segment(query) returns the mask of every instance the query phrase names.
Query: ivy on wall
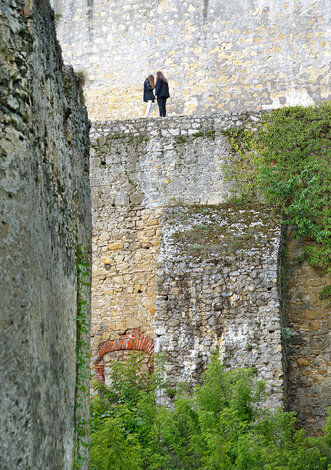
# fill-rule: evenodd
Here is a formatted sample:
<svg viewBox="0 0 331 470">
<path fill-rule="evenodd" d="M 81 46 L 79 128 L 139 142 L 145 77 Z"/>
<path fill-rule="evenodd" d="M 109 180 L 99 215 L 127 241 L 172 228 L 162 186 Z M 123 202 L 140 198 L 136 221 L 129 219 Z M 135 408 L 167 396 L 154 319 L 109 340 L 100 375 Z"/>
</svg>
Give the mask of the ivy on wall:
<svg viewBox="0 0 331 470">
<path fill-rule="evenodd" d="M 312 266 L 330 270 L 329 264 L 331 252 L 330 199 L 331 168 L 330 164 L 331 150 L 331 102 L 310 107 L 291 107 L 275 110 L 265 115 L 258 131 L 230 129 L 223 132 L 231 144 L 233 159 L 224 168 L 227 178 L 238 183 L 242 199 L 263 196 L 267 203 L 284 213 L 284 223 L 296 225 L 298 236 L 305 237 L 305 245 L 303 257 Z M 322 293 L 322 297 L 330 296 L 330 285 Z"/>
<path fill-rule="evenodd" d="M 90 286 L 90 265 L 88 261 L 88 249 L 78 243 L 76 257 L 77 279 L 77 306 L 76 329 L 76 379 L 75 402 L 75 433 L 76 445 L 74 451 L 74 458 L 73 469 L 79 469 L 85 466 L 88 445 L 87 441 L 88 431 L 88 423 L 86 417 L 86 403 L 88 403 L 89 391 L 89 360 L 90 356 L 89 341 L 88 304 L 88 297 Z"/>
</svg>

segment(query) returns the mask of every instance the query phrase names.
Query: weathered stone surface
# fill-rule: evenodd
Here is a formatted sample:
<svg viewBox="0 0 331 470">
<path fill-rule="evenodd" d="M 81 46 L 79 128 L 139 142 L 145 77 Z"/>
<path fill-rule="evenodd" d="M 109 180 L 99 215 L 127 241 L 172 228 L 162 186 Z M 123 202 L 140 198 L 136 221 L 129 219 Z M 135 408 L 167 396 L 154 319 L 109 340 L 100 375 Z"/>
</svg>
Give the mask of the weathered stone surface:
<svg viewBox="0 0 331 470">
<path fill-rule="evenodd" d="M 330 363 L 331 343 L 329 319 L 330 321 L 330 303 L 320 300 L 319 295 L 323 287 L 331 283 L 331 276 L 313 268 L 305 262 L 299 262 L 298 258 L 303 252 L 304 241 L 300 239 L 292 239 L 293 233 L 289 229 L 288 234 L 288 255 L 286 259 L 286 278 L 288 286 L 285 300 L 287 323 L 290 333 L 287 350 L 288 364 L 288 396 L 290 409 L 298 413 L 299 423 L 311 432 L 317 432 L 325 425 L 327 416 L 327 409 L 331 401 Z"/>
<path fill-rule="evenodd" d="M 162 217 L 162 233 L 158 260 L 157 283 L 157 297 L 155 321 L 155 352 L 165 354 L 165 368 L 175 382 L 197 382 L 210 359 L 212 351 L 220 350 L 223 365 L 228 368 L 256 367 L 258 379 L 266 380 L 269 387 L 267 403 L 270 407 L 283 406 L 285 396 L 283 363 L 281 343 L 281 318 L 278 281 L 280 237 L 280 219 L 263 206 L 239 207 L 226 205 L 214 206 L 197 206 L 164 209 Z"/>
<path fill-rule="evenodd" d="M 92 366 L 98 362 L 101 343 L 120 339 L 128 329 L 140 328 L 142 333 L 155 340 L 156 350 L 169 352 L 166 373 L 172 379 L 197 380 L 214 347 L 219 347 L 226 367 L 255 366 L 259 376 L 271 384 L 269 405 L 288 404 L 290 409 L 301 410 L 300 421 L 311 432 L 325 425 L 327 395 L 327 365 L 328 355 L 326 307 L 318 299 L 319 292 L 328 281 L 305 264 L 298 268 L 288 267 L 289 291 L 287 301 L 287 319 L 280 309 L 278 287 L 279 276 L 278 245 L 280 241 L 279 219 L 260 207 L 255 207 L 250 226 L 247 211 L 239 208 L 230 225 L 227 210 L 211 206 L 222 204 L 231 194 L 231 186 L 224 180 L 222 166 L 225 159 L 232 160 L 228 145 L 220 131 L 233 127 L 257 128 L 262 114 L 257 112 L 246 114 L 197 116 L 147 120 L 141 119 L 94 123 L 91 135 L 93 143 L 91 173 L 93 201 L 93 301 Z M 218 212 L 217 230 L 211 229 L 211 235 L 220 237 L 219 250 L 214 252 L 204 240 L 203 231 L 210 228 L 209 213 Z M 175 235 L 174 224 L 183 227 L 190 221 L 191 226 L 183 228 L 184 240 L 168 238 Z M 296 242 L 292 240 L 287 243 L 291 253 Z M 311 408 L 305 392 L 315 400 Z M 108 372 L 110 358 L 106 358 L 106 377 Z M 288 358 L 284 361 L 284 344 Z M 224 224 L 232 228 L 224 231 Z"/>
<path fill-rule="evenodd" d="M 165 121 L 158 119 L 152 123 L 142 119 L 137 120 L 94 123 L 91 133 L 92 144 L 91 157 L 91 174 L 93 217 L 93 274 L 92 291 L 93 303 L 92 342 L 92 362 L 96 360 L 100 343 L 107 339 L 115 339 L 127 329 L 140 327 L 142 332 L 153 337 L 154 323 L 157 258 L 160 235 L 160 220 L 162 209 L 165 205 L 202 203 L 209 204 L 223 202 L 231 193 L 229 184 L 225 182 L 222 173 L 222 164 L 229 155 L 228 146 L 220 130 L 237 125 L 238 115 L 228 116 L 215 115 L 208 117 L 186 117 L 172 118 Z M 259 112 L 240 116 L 241 122 L 250 127 L 260 120 Z"/>
<path fill-rule="evenodd" d="M 83 245 L 88 245 L 91 231 L 88 165 L 88 123 L 81 90 L 71 69 L 62 68 L 58 45 L 55 38 L 54 17 L 47 1 L 27 2 L 20 0 L 0 0 L 0 7 L 0 215 L 0 371 L 1 377 L 0 410 L 1 443 L 0 456 L 0 469 L 5 470 L 72 469 L 75 423 L 74 415 L 76 370 L 76 318 L 77 304 L 76 254 L 77 236 Z"/>
<path fill-rule="evenodd" d="M 157 351 L 168 353 L 167 371 L 173 380 L 197 381 L 208 361 L 213 348 L 220 348 L 224 363 L 229 367 L 257 365 L 260 377 L 268 379 L 272 388 L 269 402 L 272 406 L 283 404 L 284 394 L 281 340 L 281 317 L 277 289 L 278 267 L 277 255 L 280 238 L 279 219 L 272 217 L 271 212 L 238 210 L 213 209 L 211 204 L 220 204 L 231 195 L 231 186 L 224 181 L 222 165 L 226 159 L 231 159 L 228 145 L 221 131 L 230 127 L 256 126 L 261 118 L 259 112 L 248 115 L 214 115 L 206 117 L 181 117 L 155 121 L 137 120 L 94 123 L 92 131 L 92 155 L 91 178 L 93 198 L 93 276 L 92 365 L 99 364 L 99 353 L 103 341 L 119 339 L 127 329 L 138 328 L 145 334 L 155 339 Z M 178 252 L 175 259 L 168 245 L 168 232 L 178 217 L 193 224 L 202 237 L 206 226 L 210 237 L 218 237 L 218 249 L 208 252 L 207 259 L 199 260 L 193 256 L 206 246 L 195 238 L 195 231 L 192 227 L 192 241 L 187 243 L 185 252 L 178 240 Z M 196 215 L 193 208 L 193 204 L 199 204 Z M 158 255 L 161 235 L 162 249 Z M 133 202 L 137 194 L 140 203 Z M 215 215 L 217 222 L 210 222 Z M 242 254 L 249 249 L 246 257 Z"/>
<path fill-rule="evenodd" d="M 328 78 L 330 55 L 328 48 L 329 34 L 328 28 L 329 6 L 325 0 L 278 1 L 268 2 L 264 1 L 192 0 L 188 1 L 170 0 L 125 0 L 82 1 L 53 0 L 54 9 L 64 16 L 56 23 L 65 59 L 74 65 L 77 70 L 83 70 L 87 78 L 85 87 L 90 118 L 98 120 L 139 117 L 144 115 L 145 107 L 142 98 L 142 84 L 147 75 L 162 69 L 169 80 L 171 97 L 168 101 L 168 111 L 170 115 L 213 113 L 275 108 L 287 105 L 309 105 L 330 98 Z M 156 103 L 151 114 L 158 115 Z"/>
</svg>

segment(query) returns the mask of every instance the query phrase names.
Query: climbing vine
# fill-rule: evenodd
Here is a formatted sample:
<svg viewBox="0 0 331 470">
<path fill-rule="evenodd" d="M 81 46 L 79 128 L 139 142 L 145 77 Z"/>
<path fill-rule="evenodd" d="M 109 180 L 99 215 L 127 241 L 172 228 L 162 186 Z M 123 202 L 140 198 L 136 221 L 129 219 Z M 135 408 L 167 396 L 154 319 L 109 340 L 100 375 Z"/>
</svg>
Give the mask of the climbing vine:
<svg viewBox="0 0 331 470">
<path fill-rule="evenodd" d="M 263 196 L 267 203 L 284 213 L 284 223 L 296 225 L 298 235 L 306 238 L 304 257 L 311 266 L 328 269 L 331 251 L 330 237 L 331 233 L 330 220 L 330 190 L 331 172 L 330 159 L 331 103 L 308 107 L 292 107 L 275 110 L 265 116 L 258 131 L 232 129 L 223 131 L 231 145 L 233 157 L 231 164 L 224 167 L 227 178 L 238 181 L 242 199 Z M 328 287 L 325 292 L 331 292 Z"/>
<path fill-rule="evenodd" d="M 76 379 L 75 402 L 75 434 L 76 442 L 73 469 L 80 469 L 86 460 L 87 436 L 88 423 L 86 417 L 86 403 L 88 403 L 89 391 L 89 338 L 89 328 L 87 306 L 88 308 L 88 297 L 90 285 L 90 265 L 88 261 L 88 249 L 79 244 L 77 247 L 76 259 L 77 275 L 77 315 L 76 320 L 77 324 L 76 333 Z"/>
</svg>

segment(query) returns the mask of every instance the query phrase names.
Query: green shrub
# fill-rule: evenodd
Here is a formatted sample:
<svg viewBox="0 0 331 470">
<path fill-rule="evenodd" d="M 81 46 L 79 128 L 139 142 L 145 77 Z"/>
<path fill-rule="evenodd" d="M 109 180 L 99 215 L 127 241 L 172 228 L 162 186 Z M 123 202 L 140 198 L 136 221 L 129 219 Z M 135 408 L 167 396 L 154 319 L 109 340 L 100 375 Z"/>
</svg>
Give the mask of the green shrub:
<svg viewBox="0 0 331 470">
<path fill-rule="evenodd" d="M 331 124 L 331 103 L 308 107 L 291 107 L 275 110 L 266 116 L 257 132 L 233 129 L 222 132 L 230 141 L 233 155 L 230 164 L 224 168 L 228 178 L 236 181 L 243 197 L 251 198 L 258 193 L 263 195 L 267 203 L 283 212 L 285 223 L 296 225 L 298 236 L 306 237 L 305 257 L 312 266 L 329 267 L 331 251 L 331 231 L 330 192 L 331 170 L 330 160 L 331 154 L 330 138 Z"/>
<path fill-rule="evenodd" d="M 114 369 L 111 388 L 101 387 L 98 395 L 91 400 L 91 470 L 121 469 L 154 470 L 196 469 L 245 470 L 326 470 L 330 461 L 329 447 L 331 432 L 331 415 L 328 421 L 326 436 L 306 437 L 303 430 L 295 430 L 296 419 L 294 413 L 272 412 L 263 407 L 265 392 L 264 383 L 256 382 L 253 369 L 224 371 L 217 357 L 213 357 L 211 363 L 202 378 L 202 383 L 189 393 L 178 386 L 173 410 L 158 405 L 155 398 L 159 391 L 168 387 L 160 378 L 140 371 L 141 355 L 132 355 L 130 362 L 117 364 Z"/>
</svg>

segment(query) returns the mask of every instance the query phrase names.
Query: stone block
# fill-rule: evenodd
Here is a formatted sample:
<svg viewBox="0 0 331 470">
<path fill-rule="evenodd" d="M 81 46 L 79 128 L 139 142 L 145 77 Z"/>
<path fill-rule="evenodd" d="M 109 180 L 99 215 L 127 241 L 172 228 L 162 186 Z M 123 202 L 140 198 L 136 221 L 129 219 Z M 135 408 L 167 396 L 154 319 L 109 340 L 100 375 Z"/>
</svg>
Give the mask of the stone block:
<svg viewBox="0 0 331 470">
<path fill-rule="evenodd" d="M 122 250 L 123 248 L 123 242 L 121 241 L 115 241 L 108 244 L 108 249 L 113 251 L 118 250 Z"/>
<path fill-rule="evenodd" d="M 298 366 L 308 366 L 310 365 L 310 361 L 306 358 L 302 357 L 303 358 L 299 358 L 297 361 Z"/>
</svg>

